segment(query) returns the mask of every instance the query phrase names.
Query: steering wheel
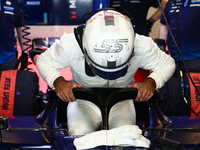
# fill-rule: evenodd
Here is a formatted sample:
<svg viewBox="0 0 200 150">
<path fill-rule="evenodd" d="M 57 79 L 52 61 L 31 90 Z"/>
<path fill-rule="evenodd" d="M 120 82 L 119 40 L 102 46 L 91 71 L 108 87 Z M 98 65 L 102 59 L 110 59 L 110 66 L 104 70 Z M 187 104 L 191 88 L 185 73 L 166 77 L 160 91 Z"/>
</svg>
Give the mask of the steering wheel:
<svg viewBox="0 0 200 150">
<path fill-rule="evenodd" d="M 102 116 L 102 129 L 108 129 L 108 117 L 110 110 L 117 102 L 129 99 L 135 99 L 137 95 L 138 90 L 135 88 L 130 89 L 126 88 L 99 88 L 95 87 L 93 88 L 75 88 L 73 89 L 73 93 L 76 99 L 81 99 L 89 101 L 93 103 L 97 106 L 98 106 L 101 112 Z M 47 91 L 47 96 L 49 103 L 48 108 L 56 108 L 59 99 L 56 94 L 55 91 L 50 89 L 50 90 Z M 157 101 L 160 97 L 160 95 L 159 91 L 156 91 L 154 95 L 148 102 L 150 110 L 158 110 L 159 112 L 159 109 Z M 160 114 L 159 117 L 161 117 L 161 121 L 162 119 L 162 114 Z M 154 120 L 157 122 L 155 119 Z"/>
</svg>

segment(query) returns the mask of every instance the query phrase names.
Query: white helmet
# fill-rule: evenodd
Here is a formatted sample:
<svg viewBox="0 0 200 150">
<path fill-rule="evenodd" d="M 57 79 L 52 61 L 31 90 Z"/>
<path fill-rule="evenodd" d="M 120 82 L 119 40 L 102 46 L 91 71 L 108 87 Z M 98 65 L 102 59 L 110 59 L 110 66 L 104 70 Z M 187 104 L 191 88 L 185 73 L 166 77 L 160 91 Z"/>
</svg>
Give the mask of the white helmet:
<svg viewBox="0 0 200 150">
<path fill-rule="evenodd" d="M 127 71 L 130 64 L 130 61 L 133 56 L 134 44 L 134 39 L 135 35 L 133 27 L 129 18 L 122 14 L 116 11 L 110 10 L 103 10 L 93 15 L 86 23 L 85 28 L 83 32 L 82 44 L 86 59 L 87 62 L 92 69 L 93 73 L 105 79 L 112 80 L 116 79 L 125 75 Z"/>
</svg>

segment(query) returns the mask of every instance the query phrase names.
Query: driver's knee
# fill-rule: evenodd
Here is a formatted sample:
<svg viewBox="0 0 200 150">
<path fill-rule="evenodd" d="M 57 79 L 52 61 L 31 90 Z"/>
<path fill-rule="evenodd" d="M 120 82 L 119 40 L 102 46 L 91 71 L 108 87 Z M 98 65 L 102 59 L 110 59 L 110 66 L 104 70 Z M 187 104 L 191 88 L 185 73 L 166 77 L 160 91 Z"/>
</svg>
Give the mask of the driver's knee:
<svg viewBox="0 0 200 150">
<path fill-rule="evenodd" d="M 94 132 L 95 130 L 95 129 L 94 125 L 90 124 L 86 122 L 82 122 L 82 123 L 75 124 L 77 125 L 68 126 L 68 134 L 71 135 L 84 135 L 88 133 Z"/>
<path fill-rule="evenodd" d="M 111 118 L 113 119 L 109 120 L 109 129 L 111 129 L 119 127 L 125 125 L 135 125 L 136 123 L 136 118 L 134 117 L 126 116 L 126 115 L 122 117 Z"/>
<path fill-rule="evenodd" d="M 125 125 L 135 125 L 136 123 L 136 114 L 134 105 L 132 100 L 124 100 L 126 101 L 122 101 L 113 106 L 113 107 L 110 112 L 109 117 L 109 129 L 115 128 Z"/>
</svg>

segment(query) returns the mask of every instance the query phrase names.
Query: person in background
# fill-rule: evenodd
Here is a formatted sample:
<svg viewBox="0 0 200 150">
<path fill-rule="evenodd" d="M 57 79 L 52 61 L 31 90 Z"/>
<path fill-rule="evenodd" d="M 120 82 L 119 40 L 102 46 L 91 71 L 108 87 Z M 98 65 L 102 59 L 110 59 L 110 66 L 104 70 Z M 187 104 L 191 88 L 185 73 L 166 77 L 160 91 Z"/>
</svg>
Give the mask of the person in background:
<svg viewBox="0 0 200 150">
<path fill-rule="evenodd" d="M 23 16 L 21 12 L 19 4 L 17 0 L 1 0 L 0 3 L 0 16 L 1 20 L 0 33 L 0 70 L 4 70 L 17 69 L 18 67 L 16 43 L 15 31 L 15 27 L 17 32 L 18 38 L 22 51 L 25 50 L 25 46 L 22 44 L 24 41 L 22 37 L 23 21 L 24 21 Z"/>
<path fill-rule="evenodd" d="M 118 0 L 111 0 L 110 3 L 110 7 L 115 9 L 118 11 L 126 11 L 130 13 L 133 18 L 132 20 L 132 24 L 135 25 L 136 31 L 136 33 L 147 36 L 149 36 L 149 32 L 151 32 L 151 29 L 155 21 L 159 20 L 162 14 L 162 12 L 158 2 L 158 0 L 122 0 L 124 1 Z M 155 12 L 151 17 L 147 19 L 147 15 L 150 8 L 151 7 L 158 8 Z M 161 4 L 163 8 L 164 8 L 167 2 L 167 0 L 161 0 Z"/>
<path fill-rule="evenodd" d="M 75 99 L 72 90 L 73 88 L 92 87 L 103 87 L 107 88 L 111 87 L 132 88 L 138 88 L 138 93 L 135 101 L 144 102 L 153 96 L 155 89 L 161 88 L 174 72 L 175 67 L 174 60 L 168 55 L 161 51 L 150 37 L 142 36 L 135 33 L 132 23 L 128 17 L 116 11 L 110 10 L 103 10 L 94 14 L 91 18 L 87 20 L 86 24 L 75 28 L 75 33 L 65 34 L 47 50 L 36 58 L 36 65 L 41 75 L 50 87 L 54 88 L 57 95 L 60 99 L 66 102 L 69 102 L 67 109 L 67 118 L 69 135 L 84 135 L 96 131 L 100 127 L 102 120 L 100 111 L 98 107 L 92 103 L 84 100 Z M 124 100 L 114 105 L 111 110 L 109 116 L 109 129 L 116 128 L 125 125 L 132 125 L 136 124 L 135 111 L 133 100 Z M 139 67 L 150 70 L 152 70 L 152 72 L 144 81 L 131 84 L 133 78 L 135 73 Z M 73 76 L 73 82 L 65 80 L 58 70 L 59 69 L 69 67 Z"/>
<path fill-rule="evenodd" d="M 174 37 L 173 39 L 168 29 L 166 21 L 162 15 L 161 20 L 161 25 L 159 33 L 159 38 L 165 40 L 168 47 L 169 52 L 176 62 L 176 71 L 174 75 L 170 79 L 160 91 L 164 97 L 163 112 L 165 115 L 172 116 L 190 116 L 190 110 L 185 102 L 184 98 L 187 94 L 185 90 L 188 88 L 180 86 L 185 84 L 180 82 L 183 77 L 180 73 L 186 74 L 186 68 L 187 68 L 189 72 L 193 72 L 200 73 L 200 1 L 186 0 L 178 0 L 180 1 L 169 0 L 164 10 L 165 15 L 170 28 Z M 180 53 L 174 41 L 175 39 L 180 50 Z M 186 66 L 182 63 L 184 58 Z M 183 59 L 181 56 L 182 53 Z"/>
</svg>

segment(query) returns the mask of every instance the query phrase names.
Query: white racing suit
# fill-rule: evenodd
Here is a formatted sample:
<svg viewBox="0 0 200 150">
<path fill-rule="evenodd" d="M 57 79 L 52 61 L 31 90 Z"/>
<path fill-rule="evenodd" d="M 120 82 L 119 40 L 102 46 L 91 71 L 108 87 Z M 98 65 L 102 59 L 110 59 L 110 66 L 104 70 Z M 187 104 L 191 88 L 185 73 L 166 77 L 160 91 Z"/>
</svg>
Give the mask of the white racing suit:
<svg viewBox="0 0 200 150">
<path fill-rule="evenodd" d="M 150 37 L 147 37 L 136 34 L 136 37 L 134 43 L 135 46 L 134 51 L 134 55 L 131 61 L 131 64 L 126 75 L 115 80 L 108 81 L 97 76 L 92 77 L 85 74 L 85 59 L 83 54 L 75 38 L 74 34 L 65 34 L 48 49 L 37 58 L 36 65 L 43 79 L 47 82 L 50 87 L 54 87 L 53 84 L 54 80 L 62 75 L 56 70 L 64 68 L 70 67 L 74 82 L 85 85 L 83 87 L 104 87 L 104 85 L 109 85 L 109 87 L 117 87 L 124 88 L 134 80 L 134 75 L 139 68 L 149 70 L 153 72 L 148 76 L 155 80 L 157 89 L 161 88 L 174 72 L 175 67 L 174 60 L 168 55 L 161 51 Z M 70 135 L 83 135 L 94 131 L 100 127 L 101 121 L 101 114 L 99 108 L 90 102 L 81 100 L 77 100 L 76 102 L 70 102 L 67 109 L 68 127 Z M 125 100 L 114 105 L 110 112 L 109 119 L 109 128 L 115 128 L 124 125 L 132 125 L 136 123 L 135 116 L 135 110 L 134 105 L 132 100 Z"/>
</svg>

